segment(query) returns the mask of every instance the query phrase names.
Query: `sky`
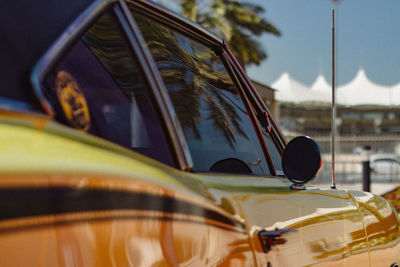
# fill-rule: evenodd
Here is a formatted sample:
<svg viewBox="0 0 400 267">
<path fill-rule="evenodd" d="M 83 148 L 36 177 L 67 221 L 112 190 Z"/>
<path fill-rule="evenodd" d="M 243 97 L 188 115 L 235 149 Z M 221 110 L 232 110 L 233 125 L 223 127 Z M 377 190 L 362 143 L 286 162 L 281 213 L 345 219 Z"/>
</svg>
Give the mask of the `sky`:
<svg viewBox="0 0 400 267">
<path fill-rule="evenodd" d="M 311 85 L 319 74 L 324 75 L 327 81 L 331 83 L 331 52 L 332 2 L 328 0 L 245 0 L 263 6 L 266 11 L 264 17 L 278 27 L 282 33 L 281 37 L 265 34 L 259 39 L 268 54 L 268 58 L 258 66 L 247 67 L 247 73 L 252 79 L 269 85 L 279 78 L 282 73 L 287 72 L 295 79 L 306 85 Z M 353 79 L 360 68 L 364 69 L 369 79 L 378 84 L 390 86 L 400 82 L 400 0 L 343 0 L 336 6 L 336 84 L 342 85 L 349 82 Z"/>
</svg>

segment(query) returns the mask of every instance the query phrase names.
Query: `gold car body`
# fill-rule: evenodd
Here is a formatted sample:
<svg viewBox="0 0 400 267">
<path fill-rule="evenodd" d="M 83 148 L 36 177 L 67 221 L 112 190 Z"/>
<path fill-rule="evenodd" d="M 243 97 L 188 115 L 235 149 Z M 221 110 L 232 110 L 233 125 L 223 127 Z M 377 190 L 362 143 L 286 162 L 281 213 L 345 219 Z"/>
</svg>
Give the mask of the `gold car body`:
<svg viewBox="0 0 400 267">
<path fill-rule="evenodd" d="M 400 242 L 399 219 L 392 206 L 380 197 L 364 192 L 315 188 L 308 184 L 302 190 L 293 189 L 290 181 L 281 175 L 262 176 L 239 174 L 223 174 L 191 171 L 187 158 L 178 158 L 180 168 L 175 168 L 85 132 L 91 119 L 86 106 L 86 101 L 74 86 L 64 85 L 69 90 L 59 93 L 65 98 L 78 93 L 81 110 L 71 110 L 68 105 L 63 108 L 75 129 L 63 125 L 53 119 L 52 109 L 41 93 L 37 93 L 47 114 L 2 109 L 0 113 L 0 238 L 0 266 L 392 266 L 400 261 Z M 139 9 L 152 9 L 156 15 L 159 7 L 145 1 L 137 1 Z M 103 7 L 117 3 L 124 7 L 123 1 L 104 1 Z M 194 26 L 174 16 L 175 24 Z M 172 147 L 184 153 L 186 148 L 179 142 Z M 200 35 L 206 38 L 202 29 L 198 29 Z M 272 128 L 278 128 L 271 118 Z M 169 104 L 163 108 L 170 113 Z M 40 85 L 33 80 L 33 87 Z M 170 12 L 164 10 L 161 17 Z"/>
<path fill-rule="evenodd" d="M 2 266 L 173 266 L 181 265 L 200 266 L 264 266 L 269 262 L 274 266 L 368 266 L 371 259 L 371 266 L 387 266 L 399 260 L 399 222 L 396 214 L 388 204 L 379 197 L 367 193 L 342 190 L 322 190 L 315 188 L 299 191 L 289 190 L 290 183 L 284 179 L 261 177 L 245 177 L 241 175 L 190 174 L 166 166 L 97 138 L 60 126 L 44 117 L 7 113 L 3 113 L 0 133 L 2 154 L 0 162 L 1 166 L 2 218 L 0 225 L 0 262 Z M 110 201 L 132 201 L 129 195 L 136 196 L 132 200 L 153 202 L 153 204 L 137 203 L 129 208 L 115 206 L 104 207 L 82 203 L 82 208 L 68 210 L 68 202 L 91 200 L 93 191 L 100 192 L 102 197 L 108 195 Z M 277 245 L 268 252 L 263 252 L 257 233 L 262 229 L 273 230 L 277 228 L 290 228 L 298 231 L 287 234 L 285 244 Z M 51 203 L 40 197 L 44 192 L 61 194 L 56 203 Z M 162 206 L 172 201 L 178 207 L 172 210 Z M 5 195 L 14 200 L 6 204 Z"/>
</svg>

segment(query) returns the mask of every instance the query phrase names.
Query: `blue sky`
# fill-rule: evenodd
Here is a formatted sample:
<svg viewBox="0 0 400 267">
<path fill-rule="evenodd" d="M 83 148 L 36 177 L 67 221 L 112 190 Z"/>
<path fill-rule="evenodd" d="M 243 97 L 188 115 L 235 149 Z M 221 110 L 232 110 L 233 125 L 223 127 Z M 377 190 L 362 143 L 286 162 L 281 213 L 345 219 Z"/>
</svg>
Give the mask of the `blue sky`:
<svg viewBox="0 0 400 267">
<path fill-rule="evenodd" d="M 289 72 L 292 77 L 308 86 L 314 81 L 318 74 L 323 74 L 329 83 L 331 79 L 331 21 L 332 3 L 328 0 L 249 0 L 263 6 L 266 10 L 265 17 L 280 29 L 282 33 L 282 37 L 276 37 L 272 35 L 263 35 L 260 39 L 269 56 L 261 65 L 247 68 L 248 75 L 255 80 L 268 84 L 272 83 L 284 72 Z M 337 81 L 339 85 L 349 82 L 356 74 L 359 68 L 364 68 L 369 78 L 374 82 L 384 85 L 391 85 L 400 83 L 400 0 L 342 0 L 336 9 L 337 67 Z"/>
</svg>

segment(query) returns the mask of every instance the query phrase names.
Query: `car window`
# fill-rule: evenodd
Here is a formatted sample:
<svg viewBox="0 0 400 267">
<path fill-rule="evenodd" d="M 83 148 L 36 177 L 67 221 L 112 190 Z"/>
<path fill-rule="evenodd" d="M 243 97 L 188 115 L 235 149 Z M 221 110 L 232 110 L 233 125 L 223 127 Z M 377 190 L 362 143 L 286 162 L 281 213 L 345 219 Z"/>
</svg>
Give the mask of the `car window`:
<svg viewBox="0 0 400 267">
<path fill-rule="evenodd" d="M 135 19 L 160 72 L 165 85 L 168 91 L 187 140 L 194 164 L 194 171 L 205 172 L 250 173 L 260 175 L 271 174 L 248 113 L 238 91 L 226 70 L 220 57 L 209 48 L 139 14 L 133 14 Z"/>
<path fill-rule="evenodd" d="M 61 122 L 80 130 L 90 133 L 139 152 L 172 166 L 172 161 L 160 121 L 150 98 L 148 89 L 143 83 L 141 73 L 130 49 L 111 13 L 107 13 L 98 19 L 69 50 L 47 76 L 43 85 L 45 94 L 56 111 L 56 119 Z"/>
</svg>

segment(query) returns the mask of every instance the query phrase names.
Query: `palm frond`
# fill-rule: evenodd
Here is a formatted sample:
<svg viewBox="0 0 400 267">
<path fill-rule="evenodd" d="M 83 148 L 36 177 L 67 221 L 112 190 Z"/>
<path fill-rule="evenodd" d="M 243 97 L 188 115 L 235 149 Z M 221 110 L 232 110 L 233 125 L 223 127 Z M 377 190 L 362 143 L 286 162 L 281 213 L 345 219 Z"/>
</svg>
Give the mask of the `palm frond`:
<svg viewBox="0 0 400 267">
<path fill-rule="evenodd" d="M 256 64 L 257 65 L 261 63 L 261 61 L 267 58 L 267 54 L 261 46 L 261 45 L 257 40 L 253 39 L 247 34 L 237 30 L 235 30 L 232 36 L 232 38 L 228 43 L 236 56 L 240 63 L 244 66 L 252 64 Z"/>
<path fill-rule="evenodd" d="M 200 11 L 196 6 L 200 0 L 176 0 L 182 6 L 182 13 L 203 26 L 215 34 L 226 40 L 243 66 L 254 64 L 258 65 L 263 60 L 267 59 L 267 54 L 254 36 L 260 36 L 265 33 L 272 34 L 276 36 L 280 36 L 281 32 L 275 25 L 263 17 L 265 11 L 263 7 L 254 3 L 247 3 L 236 0 L 202 0 L 202 7 L 208 2 L 208 8 L 202 8 Z"/>
</svg>

